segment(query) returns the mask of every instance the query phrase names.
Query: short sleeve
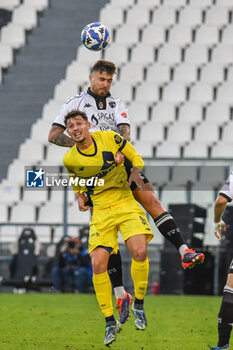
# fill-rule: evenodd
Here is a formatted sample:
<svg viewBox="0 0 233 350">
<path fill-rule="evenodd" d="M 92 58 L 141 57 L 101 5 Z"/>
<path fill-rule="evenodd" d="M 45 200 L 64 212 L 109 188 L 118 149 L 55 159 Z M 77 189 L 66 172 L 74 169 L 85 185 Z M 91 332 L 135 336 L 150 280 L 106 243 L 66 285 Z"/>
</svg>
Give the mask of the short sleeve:
<svg viewBox="0 0 233 350">
<path fill-rule="evenodd" d="M 222 188 L 219 193 L 219 195 L 221 195 L 227 199 L 229 203 L 230 202 L 231 202 L 233 198 L 233 173 L 232 171 L 230 175 L 224 184 Z"/>
<path fill-rule="evenodd" d="M 121 124 L 126 124 L 130 125 L 130 119 L 129 121 L 128 111 L 125 105 L 122 100 L 117 100 L 116 108 L 115 117 L 116 124 L 117 126 Z"/>
<path fill-rule="evenodd" d="M 53 123 L 53 124 L 57 124 L 61 125 L 64 129 L 66 129 L 65 122 L 65 116 L 72 111 L 77 109 L 77 107 L 79 99 L 76 97 L 75 97 L 63 104 Z"/>
<path fill-rule="evenodd" d="M 110 140 L 110 141 L 114 147 L 115 147 L 117 151 L 122 151 L 125 146 L 127 142 L 127 140 L 125 139 L 117 133 L 116 133 L 112 131 L 108 131 L 109 136 Z"/>
<path fill-rule="evenodd" d="M 68 110 L 66 102 L 65 104 L 63 104 L 53 123 L 53 124 L 57 124 L 61 125 L 65 130 L 66 128 L 64 121 L 65 117 L 68 113 Z"/>
</svg>

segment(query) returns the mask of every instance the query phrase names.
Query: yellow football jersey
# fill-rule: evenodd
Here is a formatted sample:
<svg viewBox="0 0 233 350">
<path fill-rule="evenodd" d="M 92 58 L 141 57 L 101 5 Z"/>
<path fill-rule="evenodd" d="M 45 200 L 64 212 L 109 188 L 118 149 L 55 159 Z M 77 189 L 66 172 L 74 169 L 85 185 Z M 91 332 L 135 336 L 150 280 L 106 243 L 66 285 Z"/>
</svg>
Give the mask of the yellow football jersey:
<svg viewBox="0 0 233 350">
<path fill-rule="evenodd" d="M 117 165 L 114 160 L 115 154 L 120 151 L 130 160 L 133 166 L 142 170 L 143 166 L 143 161 L 142 159 L 131 144 L 118 134 L 112 131 L 98 131 L 91 134 L 93 141 L 92 145 L 88 148 L 81 151 L 75 145 L 64 155 L 63 162 L 70 177 L 73 181 L 73 187 L 75 192 L 88 192 L 91 198 L 94 207 L 108 207 L 122 200 L 132 199 L 133 195 L 128 185 L 127 178 L 127 174 L 123 164 Z"/>
</svg>

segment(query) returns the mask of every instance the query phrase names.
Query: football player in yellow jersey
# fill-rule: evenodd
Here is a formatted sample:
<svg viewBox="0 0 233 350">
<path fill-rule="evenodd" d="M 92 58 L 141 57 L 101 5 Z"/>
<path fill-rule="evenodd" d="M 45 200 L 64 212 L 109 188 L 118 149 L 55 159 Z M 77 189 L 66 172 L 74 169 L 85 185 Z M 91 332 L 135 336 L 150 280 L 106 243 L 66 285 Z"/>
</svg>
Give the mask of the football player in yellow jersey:
<svg viewBox="0 0 233 350">
<path fill-rule="evenodd" d="M 118 230 L 119 230 L 132 256 L 131 274 L 134 284 L 135 298 L 132 308 L 135 318 L 135 327 L 140 330 L 145 330 L 147 326 L 146 316 L 143 307 L 143 301 L 147 289 L 149 269 L 149 263 L 147 255 L 147 243 L 154 237 L 144 212 L 134 198 L 129 186 L 133 180 L 140 188 L 143 182 L 139 174 L 143 167 L 143 161 L 132 145 L 118 134 L 112 131 L 99 131 L 89 134 L 90 125 L 85 113 L 78 111 L 71 111 L 65 118 L 68 133 L 76 143 L 65 155 L 63 160 L 70 177 L 77 180 L 73 186 L 77 197 L 84 192 L 88 192 L 92 200 L 93 206 L 93 215 L 90 223 L 89 244 L 89 252 L 91 257 L 93 270 L 93 282 L 98 302 L 106 321 L 106 328 L 104 344 L 109 346 L 116 338 L 116 333 L 120 331 L 120 323 L 113 317 L 112 294 L 111 284 L 107 269 L 109 255 L 118 251 Z M 124 165 L 118 165 L 115 161 L 115 155 L 120 150 L 132 163 L 132 169 L 128 184 L 126 171 Z"/>
<path fill-rule="evenodd" d="M 66 127 L 64 121 L 66 115 L 71 111 L 77 109 L 86 112 L 88 119 L 91 123 L 91 127 L 90 132 L 101 130 L 111 130 L 117 132 L 126 139 L 130 141 L 130 125 L 127 108 L 121 100 L 111 95 L 110 91 L 114 75 L 117 71 L 114 63 L 106 60 L 99 60 L 93 66 L 89 77 L 90 87 L 85 91 L 71 98 L 64 104 L 56 117 L 49 133 L 49 141 L 57 145 L 67 147 L 72 147 L 75 142 L 71 138 L 64 134 Z M 204 254 L 200 252 L 196 252 L 192 249 L 189 249 L 185 242 L 181 232 L 171 214 L 166 211 L 158 199 L 151 184 L 144 174 L 140 174 L 142 175 L 144 183 L 142 192 L 133 181 L 131 185 L 131 189 L 135 198 L 151 216 L 157 228 L 164 238 L 170 242 L 178 251 L 181 257 L 181 261 L 183 268 L 193 268 L 195 265 L 204 261 Z M 129 308 L 131 301 L 131 296 L 124 288 L 122 278 L 122 266 L 120 252 L 110 255 L 108 270 L 117 301 L 116 305 L 119 313 L 119 318 L 121 323 L 125 323 L 129 315 Z M 79 209 L 84 212 L 90 208 L 86 205 L 86 197 L 79 195 Z M 129 175 L 130 174 L 131 164 L 126 158 L 124 162 Z M 118 152 L 118 163 L 122 158 L 122 154 Z"/>
</svg>

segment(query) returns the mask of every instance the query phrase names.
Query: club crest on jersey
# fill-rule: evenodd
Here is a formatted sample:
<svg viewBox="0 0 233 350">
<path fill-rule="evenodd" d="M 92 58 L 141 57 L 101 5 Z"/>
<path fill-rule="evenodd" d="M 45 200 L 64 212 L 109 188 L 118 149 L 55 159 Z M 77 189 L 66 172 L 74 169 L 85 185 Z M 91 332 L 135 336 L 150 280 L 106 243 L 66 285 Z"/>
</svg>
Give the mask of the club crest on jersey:
<svg viewBox="0 0 233 350">
<path fill-rule="evenodd" d="M 116 102 L 112 101 L 110 103 L 109 101 L 109 105 L 112 109 L 113 108 L 116 106 Z"/>
<path fill-rule="evenodd" d="M 99 102 L 98 107 L 99 105 L 99 109 L 103 109 L 104 105 L 103 102 Z"/>
<path fill-rule="evenodd" d="M 120 144 L 122 141 L 122 140 L 121 136 L 117 135 L 114 135 L 114 137 L 116 144 Z"/>
<path fill-rule="evenodd" d="M 127 114 L 125 113 L 121 113 L 121 116 L 125 118 L 127 118 Z"/>
</svg>

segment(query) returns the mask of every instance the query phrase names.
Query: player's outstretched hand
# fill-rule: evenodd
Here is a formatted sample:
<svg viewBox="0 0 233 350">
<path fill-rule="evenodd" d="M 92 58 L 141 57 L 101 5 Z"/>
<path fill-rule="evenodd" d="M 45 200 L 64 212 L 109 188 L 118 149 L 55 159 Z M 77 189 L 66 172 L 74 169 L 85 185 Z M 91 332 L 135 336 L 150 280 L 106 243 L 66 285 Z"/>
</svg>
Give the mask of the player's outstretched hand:
<svg viewBox="0 0 233 350">
<path fill-rule="evenodd" d="M 224 221 L 222 220 L 218 221 L 220 222 L 214 223 L 214 233 L 217 238 L 220 239 L 222 238 L 222 231 L 226 231 L 226 225 Z"/>
<path fill-rule="evenodd" d="M 132 168 L 131 170 L 131 174 L 128 181 L 129 183 L 128 187 L 130 187 L 133 181 L 134 182 L 135 182 L 137 186 L 140 190 L 143 190 L 144 186 L 144 182 L 143 179 L 140 174 L 140 170 L 137 168 Z"/>
<path fill-rule="evenodd" d="M 84 193 L 80 193 L 76 194 L 78 200 L 79 210 L 82 211 L 87 211 L 90 207 L 85 205 L 85 204 L 87 200 L 87 199 Z"/>
<path fill-rule="evenodd" d="M 118 151 L 115 156 L 115 159 L 114 159 L 117 164 L 120 165 L 122 162 L 123 164 L 123 162 L 125 158 L 123 154 L 119 151 Z"/>
</svg>

